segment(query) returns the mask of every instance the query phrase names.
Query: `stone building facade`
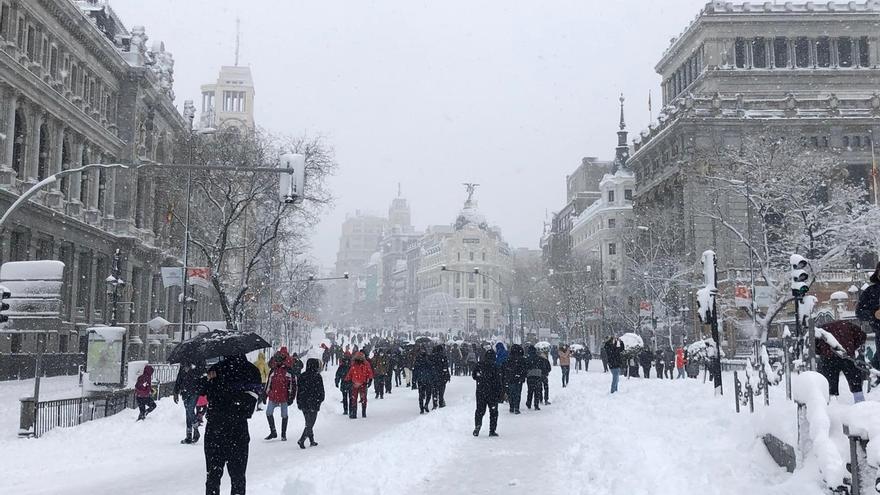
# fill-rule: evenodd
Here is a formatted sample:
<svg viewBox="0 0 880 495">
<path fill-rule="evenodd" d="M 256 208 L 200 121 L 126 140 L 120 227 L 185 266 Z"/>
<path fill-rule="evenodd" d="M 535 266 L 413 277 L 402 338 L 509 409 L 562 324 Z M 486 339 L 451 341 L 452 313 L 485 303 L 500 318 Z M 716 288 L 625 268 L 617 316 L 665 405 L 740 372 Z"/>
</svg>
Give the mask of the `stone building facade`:
<svg viewBox="0 0 880 495">
<path fill-rule="evenodd" d="M 6 209 L 23 191 L 54 173 L 92 163 L 173 163 L 191 125 L 173 104 L 173 58 L 161 42 L 150 43 L 143 27 L 126 28 L 106 3 L 93 0 L 0 0 L 0 125 L 6 138 L 0 146 L 0 208 Z M 144 323 L 158 314 L 171 321 L 179 318 L 176 290 L 162 287 L 159 267 L 178 265 L 182 234 L 167 219 L 183 202 L 169 196 L 163 184 L 174 179 L 175 173 L 144 169 L 90 169 L 49 185 L 14 215 L 0 239 L 1 261 L 56 259 L 66 263 L 62 299 L 63 328 L 46 330 L 47 353 L 77 352 L 86 326 L 106 322 L 109 303 L 105 285 L 116 249 L 122 250 L 121 277 L 127 284 L 122 294 L 119 321 L 131 327 L 129 357 L 150 359 L 159 351 L 150 345 L 163 346 L 161 340 L 149 335 Z M 0 353 L 33 352 L 38 336 L 4 329 L 10 338 L 0 338 Z M 207 303 L 197 310 L 196 319 L 212 311 Z"/>
<path fill-rule="evenodd" d="M 638 216 L 652 216 L 660 212 L 670 213 L 678 228 L 681 251 L 695 261 L 705 249 L 716 249 L 720 268 L 746 267 L 747 254 L 741 244 L 711 219 L 698 213 L 706 210 L 710 196 L 691 171 L 696 167 L 712 166 L 704 157 L 714 145 L 735 143 L 744 136 L 769 128 L 780 129 L 801 137 L 816 150 L 836 153 L 854 180 L 864 179 L 870 185 L 872 135 L 880 131 L 877 124 L 880 113 L 880 44 L 880 2 L 828 2 L 741 4 L 709 2 L 682 34 L 674 39 L 655 68 L 662 78 L 664 110 L 658 119 L 636 139 L 629 165 L 636 177 L 635 203 Z M 728 198 L 712 198 L 738 228 L 745 230 L 746 208 L 743 202 Z"/>
</svg>

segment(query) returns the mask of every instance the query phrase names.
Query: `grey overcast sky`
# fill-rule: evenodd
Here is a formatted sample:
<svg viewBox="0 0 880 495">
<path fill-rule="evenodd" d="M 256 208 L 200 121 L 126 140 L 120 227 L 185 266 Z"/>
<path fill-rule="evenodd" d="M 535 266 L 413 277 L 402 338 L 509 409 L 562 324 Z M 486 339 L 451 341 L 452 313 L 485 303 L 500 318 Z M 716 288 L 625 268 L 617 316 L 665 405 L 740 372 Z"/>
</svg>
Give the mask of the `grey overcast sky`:
<svg viewBox="0 0 880 495">
<path fill-rule="evenodd" d="M 255 109 L 258 124 L 276 133 L 324 135 L 335 148 L 340 169 L 330 183 L 337 200 L 313 235 L 313 256 L 328 269 L 335 260 L 341 221 L 356 210 L 385 213 L 400 181 L 417 227 L 452 223 L 466 195 L 461 182 L 480 182 L 476 197 L 489 222 L 499 225 L 511 246 L 537 248 L 546 213 L 564 206 L 564 177 L 578 166 L 583 156 L 613 157 L 618 119 L 618 95 L 625 93 L 627 123 L 632 137 L 648 125 L 648 91 L 652 90 L 655 116 L 660 105 L 659 78 L 652 69 L 672 37 L 678 35 L 706 3 L 700 0 L 411 1 L 171 0 L 111 0 L 111 4 L 127 26 L 145 25 L 151 41 L 161 40 L 174 55 L 176 104 L 181 108 L 185 99 L 199 100 L 199 85 L 215 80 L 220 66 L 233 64 L 236 16 L 242 20 L 241 64 L 251 66 L 257 91 Z"/>
</svg>

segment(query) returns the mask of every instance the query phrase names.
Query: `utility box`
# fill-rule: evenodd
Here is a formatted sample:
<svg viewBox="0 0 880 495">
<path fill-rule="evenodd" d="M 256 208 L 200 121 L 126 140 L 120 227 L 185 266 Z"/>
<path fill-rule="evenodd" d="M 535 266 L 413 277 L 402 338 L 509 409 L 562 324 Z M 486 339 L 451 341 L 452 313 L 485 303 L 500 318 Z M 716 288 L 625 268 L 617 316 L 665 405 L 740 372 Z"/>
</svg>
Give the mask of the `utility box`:
<svg viewBox="0 0 880 495">
<path fill-rule="evenodd" d="M 88 339 L 87 365 L 86 369 L 90 382 L 99 385 L 121 385 L 123 361 L 122 363 L 123 339 L 127 329 L 120 327 L 92 327 L 87 329 Z"/>
</svg>

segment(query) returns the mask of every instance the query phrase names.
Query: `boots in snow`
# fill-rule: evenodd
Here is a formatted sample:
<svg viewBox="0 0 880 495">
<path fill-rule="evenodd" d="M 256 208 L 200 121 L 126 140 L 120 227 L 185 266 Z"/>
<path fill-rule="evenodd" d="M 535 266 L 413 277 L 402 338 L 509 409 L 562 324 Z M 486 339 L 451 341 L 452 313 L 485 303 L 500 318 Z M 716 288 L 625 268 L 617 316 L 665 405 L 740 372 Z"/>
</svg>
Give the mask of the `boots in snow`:
<svg viewBox="0 0 880 495">
<path fill-rule="evenodd" d="M 498 437 L 499 435 L 494 431 L 490 431 L 489 433 L 489 437 Z"/>
<path fill-rule="evenodd" d="M 305 438 L 303 435 L 297 442 L 298 446 L 302 449 L 304 449 L 306 448 L 304 444 L 305 440 Z"/>
<path fill-rule="evenodd" d="M 185 439 L 181 440 L 180 443 L 183 444 L 189 444 L 193 443 L 192 438 L 192 433 L 190 428 L 187 428 L 186 433 Z"/>
<path fill-rule="evenodd" d="M 194 444 L 198 442 L 200 438 L 200 433 L 197 426 L 196 428 L 195 425 L 192 429 L 192 443 L 194 443 Z"/>
<path fill-rule="evenodd" d="M 281 438 L 282 442 L 287 440 L 286 436 L 286 432 L 288 423 L 288 418 L 284 417 L 286 418 L 282 418 L 281 433 Z"/>
<path fill-rule="evenodd" d="M 364 418 L 368 417 L 366 415 L 367 404 L 365 403 L 363 404 L 362 405 L 362 417 Z"/>
<path fill-rule="evenodd" d="M 478 437 L 480 432 L 481 426 L 481 425 L 477 424 L 473 432 L 473 436 Z"/>
<path fill-rule="evenodd" d="M 275 425 L 274 416 L 267 416 L 267 420 L 270 427 L 270 431 L 269 435 L 264 439 L 266 440 L 270 440 L 278 437 L 277 436 Z"/>
<path fill-rule="evenodd" d="M 348 408 L 349 410 L 348 401 L 344 400 L 342 401 L 343 407 L 343 415 L 348 415 L 349 413 Z"/>
</svg>

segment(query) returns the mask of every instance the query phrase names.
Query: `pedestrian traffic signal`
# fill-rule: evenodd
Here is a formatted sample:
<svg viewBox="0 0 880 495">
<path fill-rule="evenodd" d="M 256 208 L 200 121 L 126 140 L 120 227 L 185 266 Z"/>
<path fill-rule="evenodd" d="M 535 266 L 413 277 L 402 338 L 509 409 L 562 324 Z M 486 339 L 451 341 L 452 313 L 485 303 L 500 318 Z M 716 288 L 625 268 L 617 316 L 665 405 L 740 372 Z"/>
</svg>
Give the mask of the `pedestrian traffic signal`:
<svg viewBox="0 0 880 495">
<path fill-rule="evenodd" d="M 10 308 L 10 307 L 6 300 L 11 297 L 11 293 L 5 286 L 0 286 L 0 323 L 8 322 L 8 317 L 7 312 Z"/>
<path fill-rule="evenodd" d="M 808 282 L 809 278 L 809 274 L 807 270 L 809 263 L 805 258 L 796 254 L 790 257 L 791 273 L 791 287 L 792 295 L 799 298 L 804 296 L 808 292 L 809 288 Z"/>
</svg>

